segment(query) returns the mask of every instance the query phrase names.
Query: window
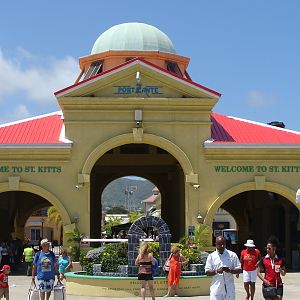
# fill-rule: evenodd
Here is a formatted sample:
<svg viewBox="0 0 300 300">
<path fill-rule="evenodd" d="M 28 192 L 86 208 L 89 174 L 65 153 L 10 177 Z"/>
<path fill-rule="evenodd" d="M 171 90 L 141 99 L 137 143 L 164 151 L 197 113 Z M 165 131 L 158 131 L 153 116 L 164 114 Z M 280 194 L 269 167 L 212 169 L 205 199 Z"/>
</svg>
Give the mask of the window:
<svg viewBox="0 0 300 300">
<path fill-rule="evenodd" d="M 167 70 L 178 75 L 183 76 L 180 69 L 177 64 L 178 63 L 172 62 L 167 61 L 166 64 L 167 62 Z"/>
<path fill-rule="evenodd" d="M 83 80 L 87 79 L 91 77 L 101 73 L 103 69 L 103 61 L 97 61 L 93 62 L 89 68 L 84 76 Z"/>
<path fill-rule="evenodd" d="M 40 239 L 41 235 L 41 230 L 38 228 L 31 228 L 30 233 L 30 240 L 34 241 L 38 241 Z"/>
</svg>

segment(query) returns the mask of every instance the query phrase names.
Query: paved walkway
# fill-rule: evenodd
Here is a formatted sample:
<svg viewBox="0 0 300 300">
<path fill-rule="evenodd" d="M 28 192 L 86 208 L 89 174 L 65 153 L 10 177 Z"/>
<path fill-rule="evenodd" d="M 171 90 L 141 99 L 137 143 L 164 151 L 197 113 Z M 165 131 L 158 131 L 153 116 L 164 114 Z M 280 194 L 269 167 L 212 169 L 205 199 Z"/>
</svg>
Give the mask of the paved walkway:
<svg viewBox="0 0 300 300">
<path fill-rule="evenodd" d="M 9 276 L 10 292 L 10 299 L 15 300 L 26 300 L 31 278 L 32 277 L 20 276 Z M 300 300 L 300 273 L 288 273 L 284 278 L 285 287 L 284 288 L 284 298 L 290 300 Z M 97 300 L 95 299 L 104 300 L 109 300 L 126 299 L 124 298 L 117 298 L 95 297 L 75 296 L 71 296 L 67 295 L 67 300 Z M 245 293 L 243 289 L 243 283 L 240 275 L 240 279 L 236 279 L 236 300 L 245 299 Z M 257 284 L 257 292 L 255 298 L 257 300 L 263 300 L 260 281 Z M 196 297 L 189 297 L 189 299 L 195 299 L 208 300 L 209 296 L 201 296 Z M 134 297 L 132 298 L 125 298 L 128 300 L 136 300 L 140 298 Z M 188 298 L 182 297 L 176 297 L 175 299 L 186 299 Z M 53 294 L 50 299 L 53 300 Z M 161 297 L 157 297 L 157 299 L 162 299 Z M 151 299 L 148 296 L 147 299 Z"/>
</svg>

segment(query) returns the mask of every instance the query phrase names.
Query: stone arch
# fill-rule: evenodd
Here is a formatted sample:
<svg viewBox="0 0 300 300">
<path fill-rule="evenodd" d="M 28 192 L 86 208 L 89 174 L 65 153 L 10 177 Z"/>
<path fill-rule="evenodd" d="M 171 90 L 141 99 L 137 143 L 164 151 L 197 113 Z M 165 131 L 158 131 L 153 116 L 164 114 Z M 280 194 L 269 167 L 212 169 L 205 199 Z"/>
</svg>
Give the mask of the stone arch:
<svg viewBox="0 0 300 300">
<path fill-rule="evenodd" d="M 175 157 L 180 164 L 185 174 L 189 175 L 194 174 L 193 168 L 191 163 L 189 159 L 183 150 L 175 144 L 169 140 L 165 138 L 156 135 L 144 133 L 142 143 L 153 145 L 161 148 L 168 152 Z M 82 170 L 82 174 L 90 174 L 93 167 L 99 158 L 105 154 L 108 151 L 119 146 L 126 144 L 135 143 L 134 138 L 132 133 L 128 133 L 114 137 L 104 142 L 96 147 L 89 155 L 85 162 Z"/>
<path fill-rule="evenodd" d="M 255 182 L 246 182 L 248 183 L 243 183 L 233 187 L 224 192 L 217 198 L 214 201 L 209 208 L 203 223 L 212 226 L 213 219 L 216 213 L 218 208 L 229 199 L 237 194 L 251 190 L 265 190 L 279 194 L 284 197 L 300 209 L 300 205 L 295 203 L 295 191 L 289 188 L 278 183 L 270 182 L 265 182 L 264 187 L 262 188 L 257 188 Z"/>
<path fill-rule="evenodd" d="M 143 216 L 134 222 L 131 226 L 128 232 L 128 276 L 132 276 L 136 275 L 138 271 L 135 265 L 135 260 L 138 254 L 138 248 L 140 240 L 143 236 L 145 228 L 146 229 L 149 227 L 154 227 L 158 229 L 159 245 L 160 264 L 162 267 L 169 256 L 171 245 L 171 236 L 170 231 L 168 226 L 163 219 L 155 216 Z"/>
<path fill-rule="evenodd" d="M 20 191 L 32 193 L 40 196 L 48 201 L 53 205 L 56 207 L 62 218 L 64 225 L 66 225 L 71 224 L 71 220 L 69 215 L 66 209 L 62 203 L 61 203 L 57 197 L 45 189 L 39 186 L 29 183 L 24 182 L 20 182 L 18 191 Z M 9 187 L 9 183 L 0 183 L 0 193 L 12 191 Z"/>
</svg>

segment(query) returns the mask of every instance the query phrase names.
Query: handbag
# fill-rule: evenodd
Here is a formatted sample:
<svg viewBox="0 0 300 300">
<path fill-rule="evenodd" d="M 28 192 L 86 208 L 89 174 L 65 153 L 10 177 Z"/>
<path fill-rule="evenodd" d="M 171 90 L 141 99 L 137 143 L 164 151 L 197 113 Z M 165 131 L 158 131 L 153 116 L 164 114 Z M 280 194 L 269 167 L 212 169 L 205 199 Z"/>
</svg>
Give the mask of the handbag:
<svg viewBox="0 0 300 300">
<path fill-rule="evenodd" d="M 168 258 L 165 263 L 163 267 L 163 269 L 165 272 L 169 272 L 170 268 L 170 259 Z"/>
<path fill-rule="evenodd" d="M 262 290 L 263 294 L 263 297 L 266 298 L 272 298 L 277 296 L 277 290 L 276 286 L 263 286 Z"/>
<path fill-rule="evenodd" d="M 58 281 L 56 285 L 55 285 L 53 289 L 54 291 L 54 300 L 66 300 L 66 293 L 65 288 L 62 282 L 60 281 Z"/>
<path fill-rule="evenodd" d="M 28 292 L 28 296 L 27 299 L 30 300 L 39 300 L 39 291 L 36 285 L 35 281 L 32 281 Z"/>
</svg>

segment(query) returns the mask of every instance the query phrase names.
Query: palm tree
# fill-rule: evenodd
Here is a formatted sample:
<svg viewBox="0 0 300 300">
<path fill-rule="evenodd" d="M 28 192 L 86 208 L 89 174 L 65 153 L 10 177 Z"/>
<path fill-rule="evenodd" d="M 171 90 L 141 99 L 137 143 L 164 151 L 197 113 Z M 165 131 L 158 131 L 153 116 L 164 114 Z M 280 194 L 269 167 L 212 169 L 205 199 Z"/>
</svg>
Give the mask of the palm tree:
<svg viewBox="0 0 300 300">
<path fill-rule="evenodd" d="M 194 231 L 195 236 L 194 241 L 198 248 L 199 249 L 209 246 L 210 241 L 212 233 L 212 231 L 211 227 L 205 224 L 199 224 L 195 229 L 195 233 Z"/>
<path fill-rule="evenodd" d="M 128 215 L 130 224 L 131 223 L 133 223 L 138 219 L 143 216 L 144 216 L 144 213 L 136 212 L 129 212 Z"/>
<path fill-rule="evenodd" d="M 63 234 L 62 230 L 63 226 L 63 221 L 61 216 L 57 210 L 55 206 L 50 206 L 47 211 L 47 214 L 49 219 L 54 221 L 56 225 L 60 230 L 60 244 L 62 244 L 62 238 Z"/>
<path fill-rule="evenodd" d="M 57 210 L 55 206 L 50 206 L 47 211 L 47 214 L 49 219 L 54 221 L 58 227 L 62 226 L 63 224 L 63 222 L 61 216 Z"/>
</svg>

